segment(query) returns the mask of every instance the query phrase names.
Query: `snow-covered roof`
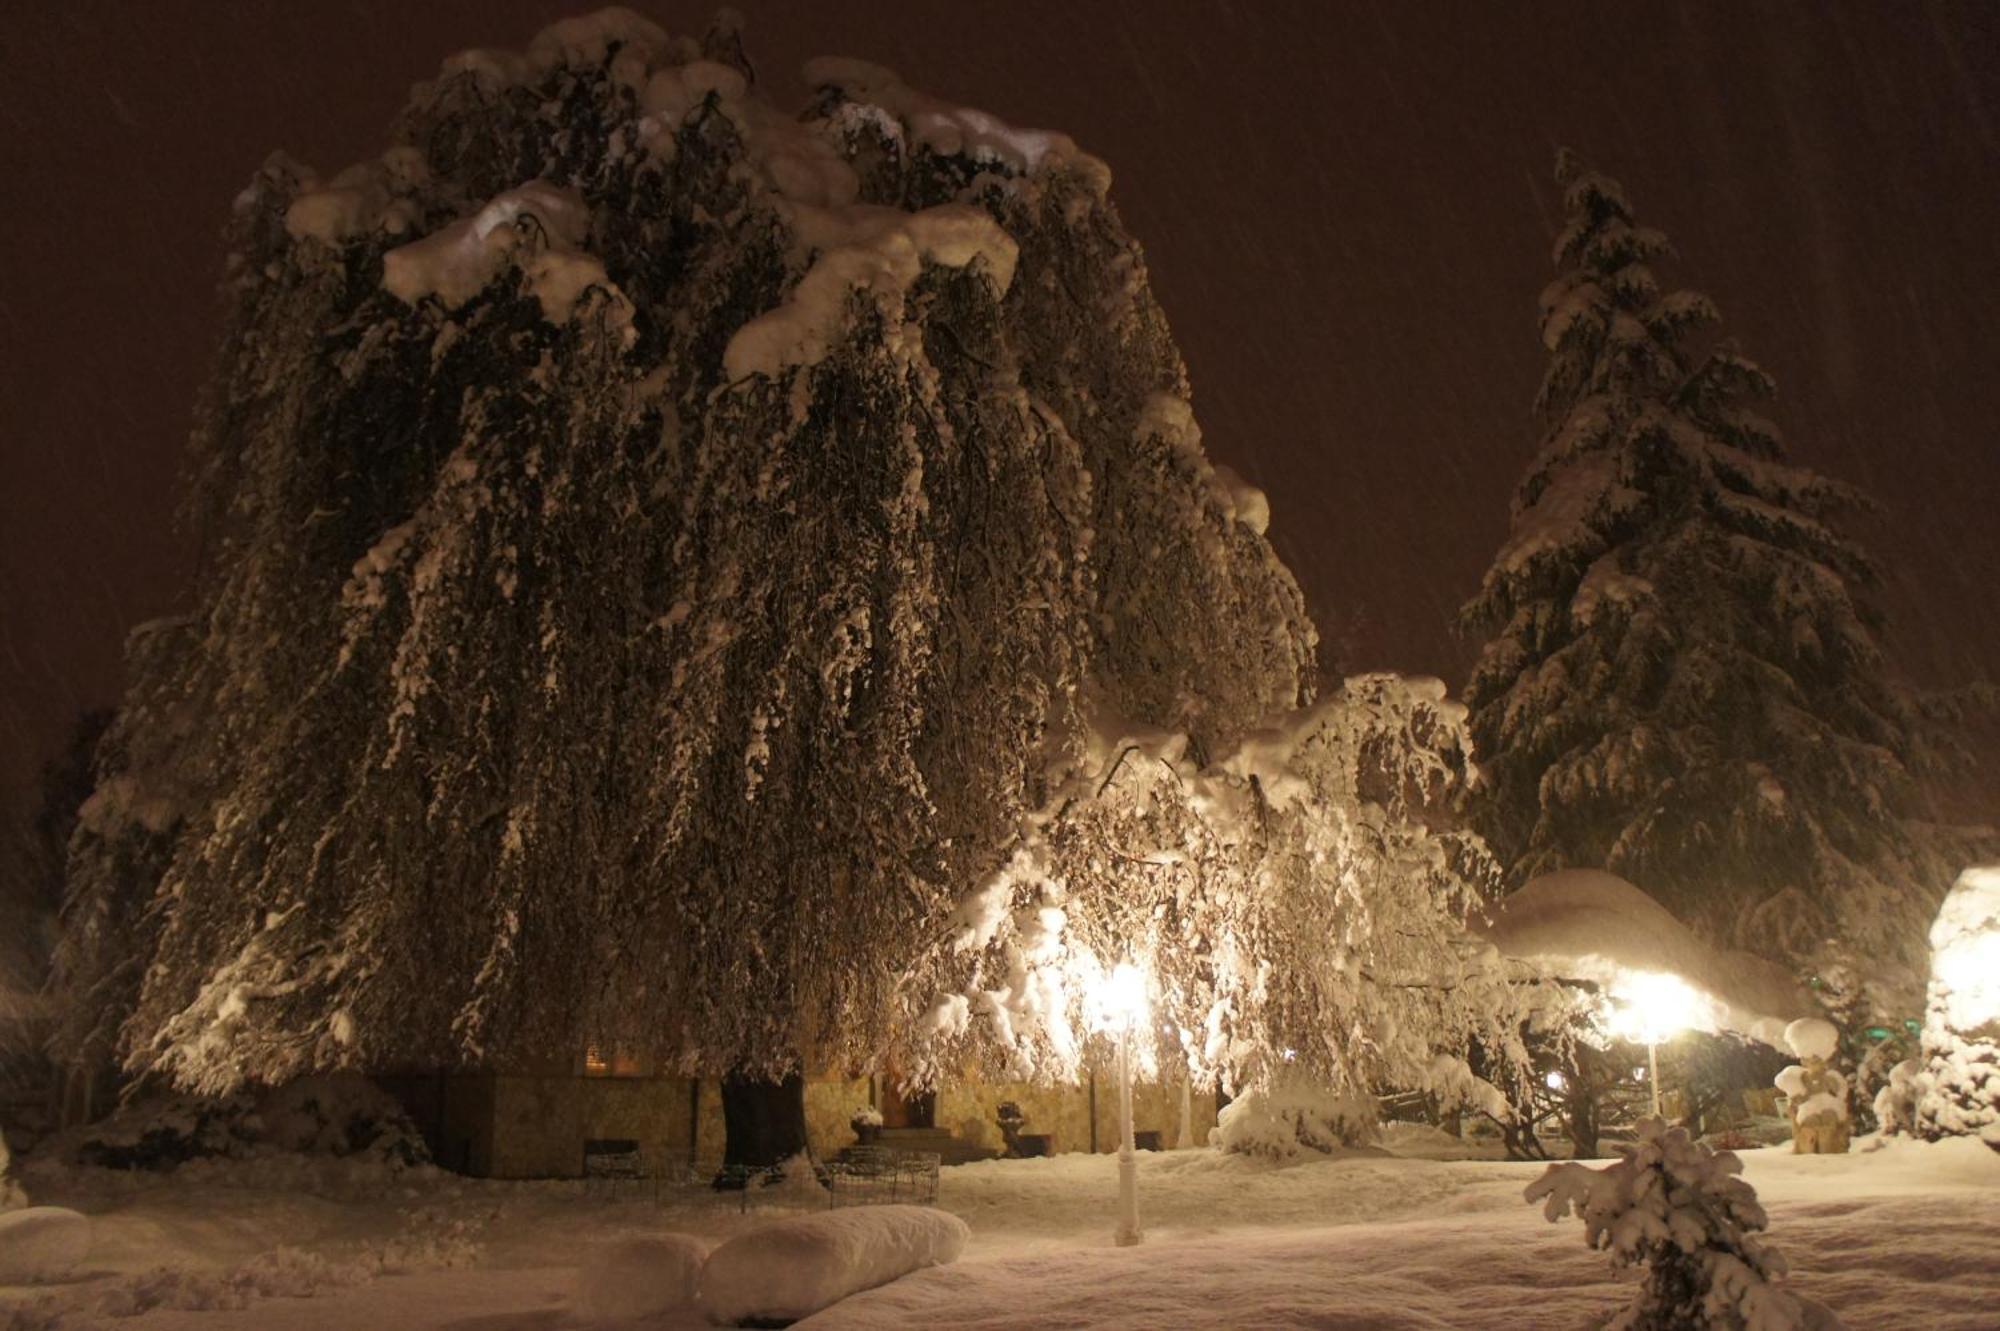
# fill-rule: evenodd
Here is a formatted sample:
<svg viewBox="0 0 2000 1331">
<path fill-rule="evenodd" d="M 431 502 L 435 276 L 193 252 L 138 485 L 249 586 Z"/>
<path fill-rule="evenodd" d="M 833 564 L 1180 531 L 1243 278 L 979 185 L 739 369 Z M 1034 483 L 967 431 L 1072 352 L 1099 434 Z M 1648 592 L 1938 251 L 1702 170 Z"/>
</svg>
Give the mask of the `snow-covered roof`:
<svg viewBox="0 0 2000 1331">
<path fill-rule="evenodd" d="M 1482 930 L 1503 956 L 1544 965 L 1561 976 L 1612 985 L 1636 973 L 1672 974 L 1715 1003 L 1707 1024 L 1782 1047 L 1782 1031 L 1787 1022 L 1818 1010 L 1807 990 L 1784 967 L 1747 953 L 1714 948 L 1700 939 L 1663 906 L 1629 881 L 1603 871 L 1571 869 L 1537 877 L 1501 901 Z"/>
</svg>

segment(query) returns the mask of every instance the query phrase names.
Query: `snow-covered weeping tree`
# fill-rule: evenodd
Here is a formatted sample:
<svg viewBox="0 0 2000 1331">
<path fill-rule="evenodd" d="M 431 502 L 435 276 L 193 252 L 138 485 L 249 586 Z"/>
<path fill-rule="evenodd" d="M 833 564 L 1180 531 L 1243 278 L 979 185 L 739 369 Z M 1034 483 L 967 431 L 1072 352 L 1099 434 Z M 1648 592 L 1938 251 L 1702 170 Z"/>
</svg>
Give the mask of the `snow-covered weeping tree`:
<svg viewBox="0 0 2000 1331">
<path fill-rule="evenodd" d="M 1068 141 L 929 100 L 871 65 L 817 61 L 814 102 L 796 119 L 757 98 L 733 30 L 682 40 L 617 10 L 551 27 L 525 53 L 469 52 L 415 92 L 386 154 L 327 181 L 275 158 L 236 201 L 228 282 L 233 311 L 192 449 L 191 523 L 201 540 L 195 616 L 172 650 L 144 655 L 100 774 L 108 791 L 171 771 L 174 808 L 106 801 L 75 843 L 65 974 L 107 1000 L 127 1068 L 209 1091 L 321 1069 L 564 1060 L 588 1042 L 656 1055 L 664 1067 L 724 1076 L 739 1101 L 806 1066 L 868 1063 L 916 1028 L 937 994 L 921 954 L 1088 751 L 1087 710 L 1186 734 L 1193 754 L 1226 752 L 1256 717 L 1304 702 L 1314 641 L 1296 586 L 1264 540 L 1261 500 L 1209 466 L 1190 423 L 1186 374 L 1099 164 Z M 87 1045 L 101 1006 L 74 1025 L 72 1049 Z"/>
<path fill-rule="evenodd" d="M 1757 409 L 1774 389 L 1768 374 L 1707 331 L 1718 316 L 1706 296 L 1662 286 L 1653 264 L 1670 253 L 1665 236 L 1636 222 L 1620 186 L 1563 152 L 1557 165 L 1568 220 L 1554 250 L 1561 273 L 1541 295 L 1541 335 L 1552 357 L 1535 408 L 1547 432 L 1514 497 L 1512 530 L 1463 618 L 1488 638 L 1465 693 L 1486 786 L 1475 820 L 1515 881 L 1564 866 L 1605 867 L 1636 882 L 1700 930 L 1808 967 L 1832 938 L 1872 960 L 1880 1012 L 1911 1011 L 1927 923 L 1951 868 L 1932 863 L 1909 825 L 1925 754 L 1923 705 L 1890 679 L 1866 596 L 1876 577 L 1867 557 L 1835 523 L 1861 500 L 1851 489 L 1786 461 L 1777 430 Z"/>
</svg>

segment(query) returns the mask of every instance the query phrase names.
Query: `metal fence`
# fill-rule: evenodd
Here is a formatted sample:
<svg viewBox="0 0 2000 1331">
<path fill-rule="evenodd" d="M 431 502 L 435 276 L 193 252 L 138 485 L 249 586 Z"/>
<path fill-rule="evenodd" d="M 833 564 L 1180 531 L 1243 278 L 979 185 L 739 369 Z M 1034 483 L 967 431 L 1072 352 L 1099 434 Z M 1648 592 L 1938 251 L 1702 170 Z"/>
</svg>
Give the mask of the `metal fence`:
<svg viewBox="0 0 2000 1331">
<path fill-rule="evenodd" d="M 850 1147 L 826 1165 L 828 1205 L 834 1207 L 876 1204 L 936 1204 L 941 1156 L 935 1153 L 903 1151 L 877 1147 Z"/>
</svg>

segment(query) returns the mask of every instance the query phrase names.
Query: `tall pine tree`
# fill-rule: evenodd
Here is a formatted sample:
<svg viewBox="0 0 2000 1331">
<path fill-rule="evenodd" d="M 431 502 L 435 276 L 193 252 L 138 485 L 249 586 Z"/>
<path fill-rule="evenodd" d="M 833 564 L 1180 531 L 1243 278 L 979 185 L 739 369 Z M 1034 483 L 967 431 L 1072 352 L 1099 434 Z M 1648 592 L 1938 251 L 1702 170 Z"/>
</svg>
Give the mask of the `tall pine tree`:
<svg viewBox="0 0 2000 1331">
<path fill-rule="evenodd" d="M 1541 333 L 1552 358 L 1534 407 L 1545 434 L 1514 496 L 1511 531 L 1462 618 L 1487 639 L 1466 691 L 1485 789 L 1477 820 L 1514 880 L 1566 866 L 1604 867 L 1632 879 L 1709 936 L 1810 968 L 1836 938 L 1874 960 L 1878 1001 L 1908 1011 L 1923 970 L 1923 935 L 1945 883 L 1908 822 L 1921 803 L 1914 775 L 1925 758 L 1923 707 L 1891 678 L 1867 596 L 1876 572 L 1839 521 L 1863 502 L 1854 490 L 1791 463 L 1761 404 L 1775 388 L 1769 375 L 1712 332 L 1718 312 L 1703 294 L 1663 287 L 1654 265 L 1672 252 L 1663 234 L 1638 224 L 1620 187 L 1564 151 L 1556 162 L 1567 218 L 1553 255 L 1562 272 L 1541 294 Z"/>
</svg>

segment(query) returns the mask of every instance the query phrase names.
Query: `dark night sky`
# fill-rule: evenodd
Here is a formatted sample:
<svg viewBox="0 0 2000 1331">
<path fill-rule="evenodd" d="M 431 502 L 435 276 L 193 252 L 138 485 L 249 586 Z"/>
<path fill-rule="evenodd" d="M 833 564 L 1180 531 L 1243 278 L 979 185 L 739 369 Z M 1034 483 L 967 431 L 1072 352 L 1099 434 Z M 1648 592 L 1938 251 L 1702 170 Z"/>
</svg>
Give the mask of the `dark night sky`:
<svg viewBox="0 0 2000 1331">
<path fill-rule="evenodd" d="M 1667 231 L 1685 258 L 1674 275 L 1717 299 L 1730 332 L 1780 379 L 1779 416 L 1799 460 L 1872 490 L 1885 510 L 1867 536 L 1892 565 L 1890 646 L 1920 679 L 1941 683 L 2000 673 L 2000 378 L 1993 335 L 2000 284 L 2000 3 L 1490 3 L 793 3 L 746 4 L 750 53 L 781 106 L 803 99 L 795 70 L 815 53 L 855 54 L 897 68 L 911 84 L 1024 124 L 1062 128 L 1114 167 L 1115 191 L 1189 360 L 1210 452 L 1271 492 L 1274 534 L 1345 665 L 1464 675 L 1448 622 L 1503 534 L 1511 485 L 1534 442 L 1527 410 L 1542 366 L 1533 302 L 1550 273 L 1552 149 L 1567 142 L 1626 184 L 1642 219 Z M 214 3 L 69 0 L 19 6 L 0 37 L 0 168 L 7 195 L 0 274 L 0 792 L 20 787 L 82 707 L 116 697 L 125 628 L 175 609 L 187 551 L 171 524 L 176 466 L 215 331 L 220 231 L 230 199 L 272 148 L 328 171 L 379 149 L 410 84 L 468 45 L 521 45 L 546 21 L 586 7 L 499 0 Z M 636 6 L 674 32 L 704 26 L 710 7 L 676 3 Z"/>
</svg>

